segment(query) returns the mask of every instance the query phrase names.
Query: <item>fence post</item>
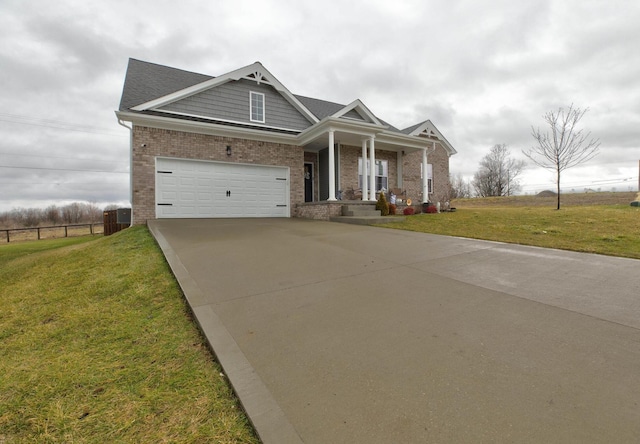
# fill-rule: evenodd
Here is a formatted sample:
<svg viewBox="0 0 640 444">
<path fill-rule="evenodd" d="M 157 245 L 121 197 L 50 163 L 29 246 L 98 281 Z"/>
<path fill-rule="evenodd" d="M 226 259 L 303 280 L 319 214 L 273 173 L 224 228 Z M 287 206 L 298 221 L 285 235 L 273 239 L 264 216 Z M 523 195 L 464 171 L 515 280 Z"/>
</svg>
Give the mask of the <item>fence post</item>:
<svg viewBox="0 0 640 444">
<path fill-rule="evenodd" d="M 37 227 L 37 240 L 40 240 L 41 239 L 40 234 L 40 229 L 41 228 Z"/>
<path fill-rule="evenodd" d="M 66 225 L 64 226 L 65 238 L 68 237 L 68 226 Z"/>
<path fill-rule="evenodd" d="M 10 241 L 9 231 L 8 229 L 4 231 L 6 231 L 6 238 L 8 244 Z"/>
</svg>

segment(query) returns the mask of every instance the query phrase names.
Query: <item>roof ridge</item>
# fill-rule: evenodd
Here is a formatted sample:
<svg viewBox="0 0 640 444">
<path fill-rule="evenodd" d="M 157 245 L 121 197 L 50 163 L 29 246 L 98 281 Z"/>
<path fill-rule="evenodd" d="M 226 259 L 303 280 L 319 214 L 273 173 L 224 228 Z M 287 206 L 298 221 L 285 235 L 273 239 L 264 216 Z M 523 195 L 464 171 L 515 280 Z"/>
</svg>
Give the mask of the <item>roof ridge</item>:
<svg viewBox="0 0 640 444">
<path fill-rule="evenodd" d="M 209 74 L 205 74 L 200 72 L 193 71 L 175 67 L 155 62 L 151 62 L 144 60 L 138 59 L 133 57 L 129 57 L 129 61 L 134 61 L 145 64 L 150 65 L 154 65 L 163 68 L 179 71 L 186 73 L 195 74 L 197 75 L 211 77 L 211 78 L 216 77 Z"/>
<path fill-rule="evenodd" d="M 341 106 L 342 107 L 348 106 L 347 105 L 337 102 L 335 102 L 323 99 L 319 99 L 317 98 L 299 94 L 294 94 L 294 96 L 298 97 L 302 97 L 302 98 L 314 100 Z"/>
</svg>

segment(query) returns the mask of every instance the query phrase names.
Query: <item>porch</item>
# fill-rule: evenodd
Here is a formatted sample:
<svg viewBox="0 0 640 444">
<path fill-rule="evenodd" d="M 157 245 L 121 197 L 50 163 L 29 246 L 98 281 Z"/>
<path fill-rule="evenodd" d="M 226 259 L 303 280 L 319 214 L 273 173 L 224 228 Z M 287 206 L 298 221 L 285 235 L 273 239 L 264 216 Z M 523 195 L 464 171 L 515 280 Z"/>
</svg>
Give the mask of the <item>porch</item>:
<svg viewBox="0 0 640 444">
<path fill-rule="evenodd" d="M 427 202 L 431 191 L 432 171 L 428 162 L 428 154 L 435 152 L 435 140 L 389 132 L 387 126 L 361 122 L 348 122 L 336 119 L 328 119 L 317 125 L 311 133 L 305 134 L 301 145 L 304 151 L 305 204 L 316 204 L 300 208 L 300 214 L 313 214 L 315 218 L 326 219 L 340 214 L 340 206 L 334 207 L 329 202 L 359 201 L 365 203 L 375 202 L 380 190 L 401 189 L 405 199 L 410 198 L 414 203 Z M 320 207 L 316 205 L 324 202 L 328 203 Z"/>
<path fill-rule="evenodd" d="M 377 215 L 371 213 L 367 214 L 372 207 L 375 212 L 375 202 L 364 201 L 360 200 L 337 200 L 335 201 L 324 201 L 299 203 L 295 206 L 294 213 L 294 217 L 318 220 L 345 222 L 350 221 L 344 217 L 351 217 L 351 223 L 368 224 L 393 222 L 403 220 L 402 216 L 404 209 L 409 206 L 405 203 L 397 204 L 396 214 L 401 216 L 381 216 L 378 210 Z M 417 214 L 422 212 L 422 205 L 413 203 L 411 206 Z M 356 214 L 345 214 L 344 211 L 354 211 L 355 209 Z"/>
</svg>

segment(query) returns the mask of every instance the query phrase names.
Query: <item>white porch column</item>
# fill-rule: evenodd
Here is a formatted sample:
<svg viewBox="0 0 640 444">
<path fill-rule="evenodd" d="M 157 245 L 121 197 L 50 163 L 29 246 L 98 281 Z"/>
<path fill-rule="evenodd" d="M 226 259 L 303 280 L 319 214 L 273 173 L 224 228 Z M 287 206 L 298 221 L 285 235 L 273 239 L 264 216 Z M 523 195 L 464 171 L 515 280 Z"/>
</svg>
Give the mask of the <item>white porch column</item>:
<svg viewBox="0 0 640 444">
<path fill-rule="evenodd" d="M 403 182 L 403 163 L 404 151 L 398 151 L 397 154 L 397 187 L 401 189 L 404 187 Z"/>
<path fill-rule="evenodd" d="M 362 143 L 362 185 L 361 189 L 362 193 L 362 200 L 364 201 L 368 200 L 368 180 L 369 180 L 367 172 L 367 140 L 363 138 Z"/>
<path fill-rule="evenodd" d="M 376 170 L 375 157 L 375 137 L 373 136 L 369 139 L 370 149 L 370 162 L 369 175 L 370 173 L 369 180 L 369 191 L 370 195 L 369 200 L 376 201 L 376 193 L 375 174 Z"/>
<path fill-rule="evenodd" d="M 429 202 L 428 187 L 428 172 L 427 153 L 427 149 L 425 148 L 422 153 L 422 173 L 423 203 Z"/>
<path fill-rule="evenodd" d="M 337 200 L 336 198 L 335 181 L 335 158 L 334 135 L 334 130 L 330 129 L 329 132 L 328 153 L 329 155 L 329 170 L 328 174 L 329 186 L 329 195 L 327 201 L 333 201 Z"/>
</svg>

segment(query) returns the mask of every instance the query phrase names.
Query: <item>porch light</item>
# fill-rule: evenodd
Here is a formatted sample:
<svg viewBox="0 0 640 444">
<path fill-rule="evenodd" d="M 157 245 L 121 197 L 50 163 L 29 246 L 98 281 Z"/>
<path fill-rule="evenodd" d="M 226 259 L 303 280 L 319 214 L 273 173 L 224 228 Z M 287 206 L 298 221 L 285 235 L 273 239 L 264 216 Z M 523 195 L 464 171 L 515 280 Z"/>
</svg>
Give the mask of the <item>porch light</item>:
<svg viewBox="0 0 640 444">
<path fill-rule="evenodd" d="M 229 145 L 227 145 L 226 148 L 226 152 L 227 156 L 231 156 L 232 152 L 231 146 Z"/>
</svg>

